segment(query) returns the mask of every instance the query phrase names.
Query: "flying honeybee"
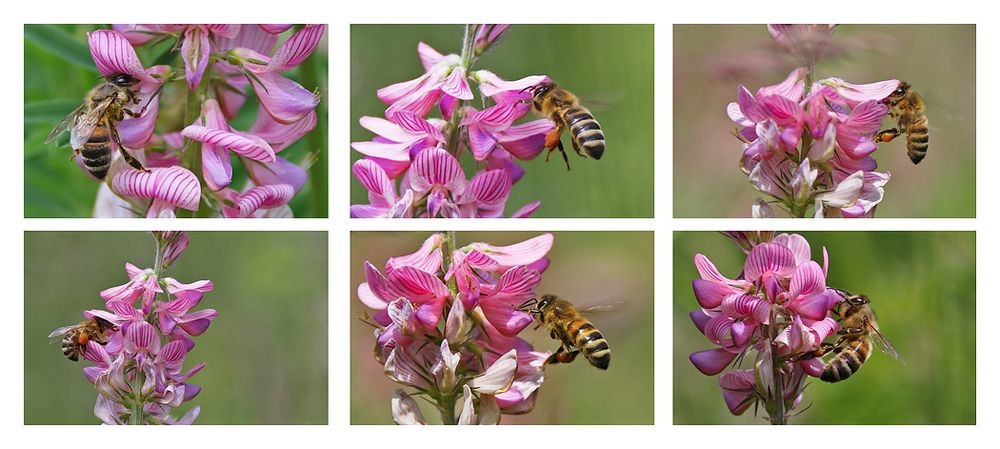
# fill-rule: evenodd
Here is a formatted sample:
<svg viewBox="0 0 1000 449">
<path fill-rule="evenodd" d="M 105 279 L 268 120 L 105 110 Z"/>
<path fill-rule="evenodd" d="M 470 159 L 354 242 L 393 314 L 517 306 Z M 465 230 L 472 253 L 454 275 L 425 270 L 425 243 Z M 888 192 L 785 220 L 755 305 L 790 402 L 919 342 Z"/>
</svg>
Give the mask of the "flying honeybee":
<svg viewBox="0 0 1000 449">
<path fill-rule="evenodd" d="M 541 325 L 546 325 L 550 330 L 550 336 L 561 342 L 561 347 L 546 360 L 545 364 L 564 363 L 571 363 L 581 351 L 590 363 L 597 368 L 604 370 L 608 369 L 610 362 L 610 350 L 607 342 L 600 331 L 569 302 L 551 294 L 546 294 L 539 299 L 535 298 L 528 300 L 518 308 L 534 315 Z M 600 310 L 596 307 L 584 311 Z M 618 307 L 617 303 L 607 307 Z"/>
<path fill-rule="evenodd" d="M 896 90 L 879 102 L 889 106 L 889 116 L 897 119 L 897 127 L 878 132 L 874 138 L 875 142 L 889 142 L 905 132 L 907 143 L 907 155 L 914 164 L 918 164 L 926 155 L 928 148 L 928 123 L 922 98 L 905 82 L 900 82 Z"/>
<path fill-rule="evenodd" d="M 57 328 L 49 334 L 49 338 L 54 341 L 61 337 L 61 348 L 63 353 L 69 360 L 78 361 L 79 356 L 83 355 L 89 342 L 93 341 L 103 344 L 105 341 L 105 332 L 115 326 L 112 323 L 99 317 L 95 317 L 74 325 Z"/>
<path fill-rule="evenodd" d="M 111 141 L 117 144 L 126 162 L 137 170 L 145 170 L 141 163 L 124 146 L 115 125 L 127 117 L 137 117 L 142 115 L 149 103 L 159 92 L 158 90 L 140 111 L 135 112 L 127 108 L 130 104 L 138 105 L 139 101 L 137 90 L 139 80 L 129 74 L 115 74 L 106 76 L 103 82 L 89 91 L 81 105 L 71 112 L 53 128 L 44 142 L 51 142 L 69 127 L 70 131 L 70 144 L 76 154 L 80 154 L 87 169 L 97 179 L 103 180 L 109 170 L 112 159 Z"/>
<path fill-rule="evenodd" d="M 836 290 L 845 299 L 833 310 L 841 322 L 841 329 L 836 332 L 840 336 L 835 344 L 825 343 L 810 356 L 821 357 L 830 352 L 834 353 L 833 357 L 825 362 L 821 380 L 828 382 L 837 382 L 846 379 L 859 370 L 861 366 L 871 355 L 873 343 L 890 356 L 901 361 L 901 358 L 893 346 L 880 332 L 875 313 L 867 296 L 851 294 L 843 290 Z"/>
<path fill-rule="evenodd" d="M 605 139 L 603 131 L 591 112 L 585 107 L 581 106 L 579 101 L 575 95 L 551 82 L 546 82 L 528 88 L 532 94 L 531 104 L 538 113 L 555 122 L 556 128 L 547 135 L 545 141 L 545 147 L 549 150 L 546 156 L 546 162 L 553 150 L 557 148 L 561 153 L 569 171 L 570 167 L 568 158 L 561 141 L 562 132 L 568 128 L 570 132 L 571 142 L 576 153 L 584 157 L 588 156 L 594 159 L 600 159 L 605 149 Z"/>
</svg>

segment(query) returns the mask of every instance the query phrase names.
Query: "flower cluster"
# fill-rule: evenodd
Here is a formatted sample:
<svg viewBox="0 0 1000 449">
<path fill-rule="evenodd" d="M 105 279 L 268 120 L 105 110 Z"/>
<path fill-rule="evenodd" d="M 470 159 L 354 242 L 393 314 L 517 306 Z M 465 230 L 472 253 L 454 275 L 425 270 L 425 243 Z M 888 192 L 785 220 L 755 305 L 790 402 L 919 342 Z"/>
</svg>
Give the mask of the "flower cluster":
<svg viewBox="0 0 1000 449">
<path fill-rule="evenodd" d="M 775 204 L 794 217 L 806 217 L 811 207 L 814 217 L 873 217 L 891 174 L 875 171 L 878 163 L 870 156 L 877 148 L 875 137 L 889 109 L 883 102 L 900 84 L 894 79 L 868 84 L 854 84 L 832 77 L 812 82 L 812 65 L 795 69 L 779 84 L 759 88 L 754 94 L 740 84 L 736 101 L 728 104 L 727 115 L 738 127 L 737 136 L 744 144 L 740 165 L 754 187 L 771 199 L 756 198 L 752 211 L 754 217 L 772 217 L 776 214 L 770 204 Z M 804 26 L 772 26 L 770 30 L 775 39 L 807 63 L 814 63 L 829 36 L 831 28 Z"/>
<path fill-rule="evenodd" d="M 307 179 L 306 169 L 279 156 L 281 151 L 314 129 L 317 123 L 316 108 L 321 98 L 282 74 L 304 62 L 318 46 L 325 31 L 325 25 L 307 25 L 297 30 L 275 49 L 280 34 L 291 29 L 292 25 L 114 25 L 112 30 L 100 30 L 87 34 L 93 60 L 103 76 L 128 74 L 140 81 L 136 89 L 141 106 L 136 117 L 127 118 L 116 125 L 121 135 L 121 143 L 137 157 L 149 171 L 137 171 L 116 157 L 98 196 L 95 215 L 105 217 L 173 217 L 177 208 L 196 211 L 206 203 L 212 214 L 225 217 L 282 217 L 292 215 L 287 203 L 302 189 Z M 145 68 L 133 47 L 171 39 L 178 40 L 183 68 L 164 65 Z M 260 103 L 255 122 L 248 130 L 235 130 L 229 124 L 245 104 L 249 85 Z M 234 154 L 247 171 L 248 183 L 242 187 L 232 188 L 233 174 L 231 158 Z M 166 106 L 183 105 L 185 117 L 160 116 L 161 96 Z M 162 89 L 173 81 L 184 81 L 185 88 Z"/>
<path fill-rule="evenodd" d="M 453 233 L 431 235 L 415 253 L 388 259 L 384 275 L 371 263 L 365 262 L 366 281 L 358 287 L 358 298 L 375 312 L 370 324 L 376 327 L 375 358 L 389 378 L 413 391 L 397 390 L 392 402 L 393 419 L 400 424 L 423 424 L 425 419 L 410 394 L 422 394 L 435 404 L 445 424 L 498 424 L 502 414 L 521 414 L 533 410 L 538 389 L 544 381 L 543 366 L 550 353 L 533 350 L 532 346 L 517 335 L 533 321 L 533 316 L 517 307 L 535 295 L 535 290 L 549 261 L 545 256 L 553 244 L 553 235 L 545 234 L 507 247 L 475 242 L 456 250 Z"/>
<path fill-rule="evenodd" d="M 192 338 L 203 334 L 218 314 L 214 309 L 195 310 L 205 293 L 213 290 L 213 283 L 206 279 L 187 284 L 169 277 L 162 277 L 162 272 L 180 256 L 188 244 L 188 236 L 182 232 L 154 232 L 158 246 L 156 268 L 141 269 L 129 263 L 125 266 L 129 282 L 103 291 L 99 294 L 106 302 L 106 308 L 84 311 L 86 318 L 104 320 L 112 324 L 104 344 L 88 343 L 82 356 L 95 364 L 82 370 L 99 393 L 94 414 L 106 424 L 191 424 L 197 417 L 201 408 L 196 406 L 180 419 L 171 418 L 171 410 L 196 397 L 202 389 L 188 380 L 205 367 L 202 361 L 184 372 L 183 367 L 187 354 L 196 346 Z"/>
<path fill-rule="evenodd" d="M 773 422 L 783 423 L 788 414 L 801 400 L 805 376 L 820 377 L 823 367 L 821 359 L 809 356 L 825 339 L 840 327 L 830 311 L 843 299 L 834 289 L 826 287 L 828 256 L 823 248 L 823 266 L 812 260 L 809 243 L 800 235 L 790 234 L 732 232 L 727 234 L 748 254 L 740 277 L 730 279 L 721 274 L 707 257 L 698 253 L 694 259 L 700 278 L 692 280 L 693 291 L 701 308 L 690 313 L 693 323 L 716 348 L 692 353 L 689 358 L 696 368 L 705 375 L 718 375 L 736 360 L 741 360 L 751 351 L 756 351 L 753 369 L 733 370 L 722 375 L 719 380 L 725 402 L 733 414 L 741 414 L 757 402 L 763 403 Z"/>
<path fill-rule="evenodd" d="M 352 143 L 352 148 L 365 156 L 353 165 L 354 175 L 369 192 L 369 205 L 351 205 L 351 216 L 360 218 L 381 217 L 502 217 L 513 184 L 522 178 L 526 171 L 513 160 L 532 160 L 544 149 L 545 135 L 556 129 L 552 120 L 543 119 L 513 124 L 530 111 L 530 88 L 549 81 L 547 76 L 536 75 L 509 82 L 486 70 L 470 71 L 476 59 L 494 45 L 508 29 L 508 25 L 468 25 L 462 55 L 443 55 L 421 41 L 416 49 L 426 72 L 417 78 L 378 89 L 377 97 L 388 105 L 383 117 L 362 117 L 359 124 L 376 134 L 372 140 Z M 458 160 L 463 149 L 468 149 L 474 161 L 484 167 L 468 179 Z M 481 110 L 465 104 L 475 96 L 469 82 L 477 83 L 484 105 L 491 104 Z M 541 203 L 535 200 L 513 213 L 511 217 L 525 217 L 533 213 Z M 427 117 L 434 108 L 439 111 L 441 118 Z"/>
</svg>

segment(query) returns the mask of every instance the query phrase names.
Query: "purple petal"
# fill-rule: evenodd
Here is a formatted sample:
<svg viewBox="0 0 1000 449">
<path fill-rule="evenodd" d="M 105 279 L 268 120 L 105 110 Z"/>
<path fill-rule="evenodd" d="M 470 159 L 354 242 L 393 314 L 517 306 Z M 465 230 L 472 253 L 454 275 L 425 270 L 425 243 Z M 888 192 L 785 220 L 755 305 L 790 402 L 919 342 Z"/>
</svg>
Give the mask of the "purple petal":
<svg viewBox="0 0 1000 449">
<path fill-rule="evenodd" d="M 286 184 L 280 184 L 276 185 L 268 185 L 255 187 L 238 197 L 236 205 L 240 212 L 240 216 L 244 218 L 251 217 L 258 209 L 269 209 L 284 205 L 288 203 L 294 195 L 294 188 Z"/>
<path fill-rule="evenodd" d="M 460 203 L 464 204 L 471 203 L 494 205 L 505 203 L 510 193 L 512 182 L 510 176 L 505 170 L 499 169 L 495 169 L 480 172 L 475 175 L 466 188 L 462 196 Z"/>
<path fill-rule="evenodd" d="M 294 25 L 291 24 L 260 24 L 259 27 L 269 33 L 274 34 L 278 34 L 283 32 L 289 29 Z"/>
<path fill-rule="evenodd" d="M 527 204 L 516 211 L 511 215 L 511 218 L 526 218 L 533 214 L 540 206 L 541 202 L 539 201 L 534 201 Z"/>
<path fill-rule="evenodd" d="M 279 123 L 290 124 L 301 120 L 320 103 L 320 97 L 316 94 L 307 90 L 296 82 L 282 76 L 276 72 L 255 73 L 260 83 L 251 83 L 264 109 Z"/>
<path fill-rule="evenodd" d="M 396 195 L 394 183 L 389 178 L 384 169 L 376 163 L 366 159 L 362 159 L 355 162 L 352 167 L 353 174 L 369 192 L 369 202 L 373 205 L 379 205 L 388 206 L 396 201 Z"/>
<path fill-rule="evenodd" d="M 496 329 L 506 336 L 515 336 L 532 323 L 533 318 L 530 314 L 515 309 L 507 305 L 489 301 L 484 301 L 479 303 L 484 315 Z"/>
<path fill-rule="evenodd" d="M 291 145 L 300 138 L 314 129 L 317 123 L 317 115 L 315 110 L 310 111 L 302 120 L 289 124 L 284 124 L 276 121 L 262 108 L 258 111 L 256 123 L 246 132 L 256 135 L 266 141 L 276 153 Z"/>
<path fill-rule="evenodd" d="M 143 25 L 135 24 L 113 24 L 111 29 L 122 34 L 134 47 L 143 45 L 154 39 L 155 36 L 149 32 L 156 31 L 151 28 Z"/>
<path fill-rule="evenodd" d="M 555 124 L 551 120 L 545 119 L 541 119 L 512 126 L 502 131 L 498 135 L 498 140 L 502 147 L 509 152 L 515 157 L 521 160 L 530 160 L 538 156 L 543 149 L 546 135 L 555 128 Z"/>
<path fill-rule="evenodd" d="M 464 174 L 458 160 L 444 149 L 438 148 L 429 148 L 419 153 L 412 161 L 409 174 L 411 186 L 417 192 L 427 192 L 435 185 L 442 185 L 454 194 L 459 193 L 464 188 L 465 180 Z"/>
<path fill-rule="evenodd" d="M 708 309 L 714 309 L 720 305 L 725 297 L 733 294 L 734 290 L 726 285 L 711 281 L 700 279 L 693 279 L 692 286 L 696 299 L 701 307 Z"/>
<path fill-rule="evenodd" d="M 256 136 L 230 132 L 199 125 L 189 125 L 182 132 L 183 136 L 217 147 L 225 148 L 251 159 L 264 162 L 272 162 L 276 161 L 274 151 L 267 142 Z"/>
<path fill-rule="evenodd" d="M 731 353 L 723 349 L 715 349 L 692 353 L 689 357 L 689 359 L 699 371 L 706 375 L 714 375 L 721 372 L 734 360 L 738 353 Z"/>
</svg>

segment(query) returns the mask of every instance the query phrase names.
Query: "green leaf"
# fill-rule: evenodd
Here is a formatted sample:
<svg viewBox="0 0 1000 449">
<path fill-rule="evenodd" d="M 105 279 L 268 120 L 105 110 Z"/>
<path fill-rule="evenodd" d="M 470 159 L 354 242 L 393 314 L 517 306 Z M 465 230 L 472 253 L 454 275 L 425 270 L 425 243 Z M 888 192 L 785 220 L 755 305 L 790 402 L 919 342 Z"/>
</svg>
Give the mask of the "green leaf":
<svg viewBox="0 0 1000 449">
<path fill-rule="evenodd" d="M 52 127 L 74 110 L 80 105 L 81 100 L 42 100 L 24 104 L 24 125 L 32 125 L 42 123 L 51 123 Z"/>
<path fill-rule="evenodd" d="M 96 73 L 98 71 L 91 57 L 88 45 L 73 35 L 54 25 L 24 25 L 24 31 L 26 40 L 44 49 L 68 62 Z"/>
</svg>

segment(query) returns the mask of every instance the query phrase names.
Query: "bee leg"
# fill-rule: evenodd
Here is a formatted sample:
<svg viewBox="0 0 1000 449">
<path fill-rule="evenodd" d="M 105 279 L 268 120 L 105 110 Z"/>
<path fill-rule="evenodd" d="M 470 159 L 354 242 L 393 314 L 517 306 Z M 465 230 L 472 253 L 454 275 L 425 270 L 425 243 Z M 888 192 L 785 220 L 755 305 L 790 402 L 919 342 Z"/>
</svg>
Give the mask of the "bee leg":
<svg viewBox="0 0 1000 449">
<path fill-rule="evenodd" d="M 845 328 L 837 331 L 838 336 L 839 335 L 857 335 L 861 334 L 865 331 L 864 330 L 860 328 Z"/>
<path fill-rule="evenodd" d="M 567 350 L 566 346 L 562 344 L 558 350 L 547 358 L 545 362 L 546 365 L 550 364 L 567 363 L 571 363 L 576 357 L 580 351 L 576 350 L 571 351 Z"/>
<path fill-rule="evenodd" d="M 112 136 L 126 162 L 131 166 L 137 170 L 145 172 L 149 172 L 130 152 L 122 143 L 118 132 L 114 125 L 110 126 Z"/>
<path fill-rule="evenodd" d="M 895 128 L 884 130 L 876 133 L 873 139 L 876 143 L 890 142 L 901 134 L 901 131 Z"/>
<path fill-rule="evenodd" d="M 561 141 L 562 140 L 560 140 L 557 145 L 558 150 L 559 150 L 566 165 L 567 171 L 570 171 L 571 169 L 569 161 L 568 156 Z"/>
<path fill-rule="evenodd" d="M 75 160 L 75 159 L 80 152 L 76 149 L 74 149 L 69 158 L 70 161 Z"/>
<path fill-rule="evenodd" d="M 835 351 L 836 345 L 829 343 L 821 343 L 820 347 L 816 350 L 810 353 L 807 353 L 802 359 L 808 359 L 821 357 L 832 351 Z"/>
</svg>

